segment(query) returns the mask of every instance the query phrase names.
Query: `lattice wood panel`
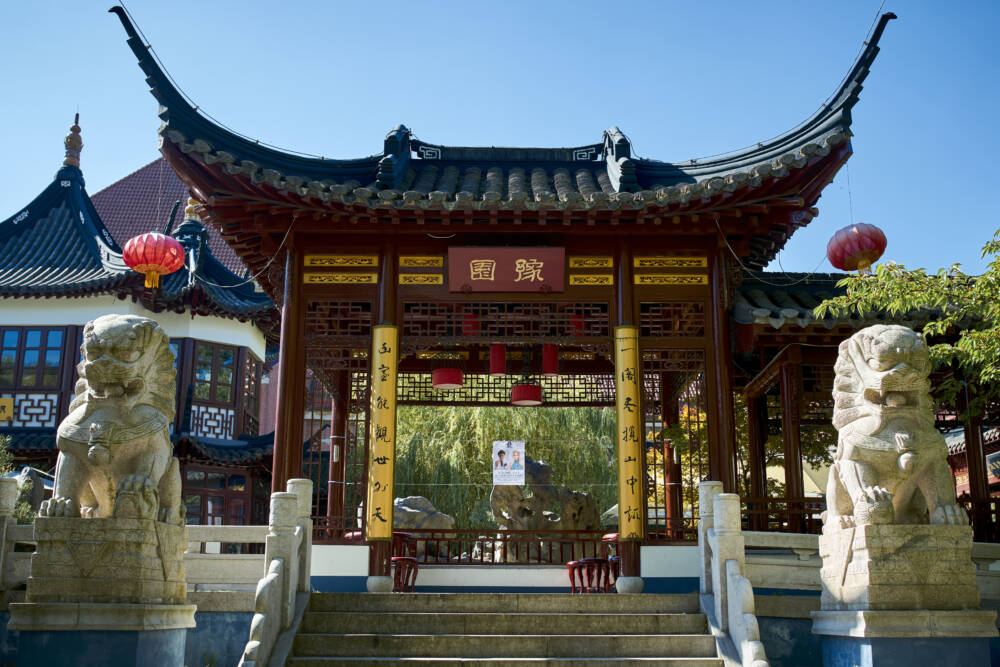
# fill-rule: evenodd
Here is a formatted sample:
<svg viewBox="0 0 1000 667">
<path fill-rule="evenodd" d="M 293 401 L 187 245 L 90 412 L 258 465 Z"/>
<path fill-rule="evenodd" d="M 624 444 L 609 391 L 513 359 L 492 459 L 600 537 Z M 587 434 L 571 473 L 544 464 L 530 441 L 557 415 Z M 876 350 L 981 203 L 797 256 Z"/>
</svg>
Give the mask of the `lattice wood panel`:
<svg viewBox="0 0 1000 667">
<path fill-rule="evenodd" d="M 605 302 L 578 303 L 574 302 L 476 302 L 458 303 L 436 302 L 404 302 L 403 307 L 403 320 L 402 333 L 404 338 L 443 339 L 491 342 L 501 340 L 511 343 L 524 340 L 540 339 L 607 338 L 611 333 L 609 304 Z"/>
<path fill-rule="evenodd" d="M 308 336 L 339 337 L 357 337 L 366 338 L 371 335 L 373 320 L 373 309 L 371 301 L 356 301 L 317 299 L 310 299 L 306 305 L 305 316 L 305 331 Z"/>
<path fill-rule="evenodd" d="M 707 324 L 704 302 L 640 302 L 640 335 L 644 337 L 705 337 Z"/>
<path fill-rule="evenodd" d="M 666 476 L 664 451 L 668 440 L 681 461 L 683 516 L 697 516 L 697 485 L 709 474 L 707 407 L 705 384 L 705 353 L 701 350 L 655 349 L 643 349 L 643 409 L 646 415 L 646 447 L 647 519 L 650 531 L 660 533 L 670 528 L 669 520 L 681 517 L 667 517 L 665 480 Z"/>
<path fill-rule="evenodd" d="M 436 390 L 432 387 L 430 374 L 420 373 L 405 373 L 399 375 L 397 386 L 397 401 L 402 404 L 481 405 L 510 405 L 512 385 L 522 381 L 522 376 L 510 375 L 493 379 L 486 374 L 465 374 L 463 388 L 449 391 Z M 531 376 L 528 381 L 542 385 L 544 404 L 550 406 L 609 406 L 615 404 L 614 382 L 612 374 L 596 374 L 592 375 L 561 375 L 553 377 Z"/>
</svg>

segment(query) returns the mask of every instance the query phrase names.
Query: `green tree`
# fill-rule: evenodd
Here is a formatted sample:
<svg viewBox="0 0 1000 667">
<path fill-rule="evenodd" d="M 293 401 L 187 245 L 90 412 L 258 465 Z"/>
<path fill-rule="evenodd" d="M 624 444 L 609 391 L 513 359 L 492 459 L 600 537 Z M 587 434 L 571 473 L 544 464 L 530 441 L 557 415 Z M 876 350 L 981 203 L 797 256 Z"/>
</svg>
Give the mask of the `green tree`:
<svg viewBox="0 0 1000 667">
<path fill-rule="evenodd" d="M 892 318 L 907 319 L 916 314 L 927 316 L 928 320 L 921 329 L 929 343 L 932 360 L 938 366 L 951 366 L 961 370 L 960 375 L 979 386 L 981 400 L 991 400 L 1000 397 L 1000 332 L 1000 229 L 982 249 L 982 256 L 992 258 L 983 274 L 978 276 L 967 275 L 957 263 L 933 273 L 891 262 L 879 264 L 872 275 L 850 275 L 837 283 L 846 293 L 822 302 L 815 310 L 816 317 L 823 317 L 828 313 L 838 317 L 856 313 L 862 315 L 882 311 Z M 959 376 L 951 375 L 938 387 L 939 396 L 946 401 L 952 400 L 963 382 Z"/>
<path fill-rule="evenodd" d="M 611 408 L 401 406 L 397 418 L 397 457 L 395 491 L 397 496 L 420 495 L 427 497 L 441 511 L 454 517 L 458 528 L 482 528 L 495 526 L 489 506 L 489 497 L 492 486 L 492 444 L 494 440 L 522 440 L 526 442 L 526 454 L 536 461 L 544 461 L 553 467 L 553 484 L 592 494 L 602 512 L 617 502 L 617 474 L 615 460 L 615 411 Z"/>
<path fill-rule="evenodd" d="M 34 523 L 35 513 L 24 499 L 31 492 L 31 483 L 29 480 L 21 487 L 15 507 L 14 516 L 18 524 Z M 15 470 L 14 456 L 10 449 L 10 437 L 5 435 L 0 435 L 0 475 L 7 475 Z"/>
</svg>

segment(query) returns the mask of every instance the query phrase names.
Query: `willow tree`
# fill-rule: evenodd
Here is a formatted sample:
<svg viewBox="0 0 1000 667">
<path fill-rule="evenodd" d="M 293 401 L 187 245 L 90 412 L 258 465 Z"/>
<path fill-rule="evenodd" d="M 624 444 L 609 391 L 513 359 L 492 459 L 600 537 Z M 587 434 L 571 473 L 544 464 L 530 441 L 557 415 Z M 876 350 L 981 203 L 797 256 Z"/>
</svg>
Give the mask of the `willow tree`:
<svg viewBox="0 0 1000 667">
<path fill-rule="evenodd" d="M 603 512 L 617 501 L 617 488 L 614 445 L 615 413 L 611 408 L 404 406 L 398 410 L 397 425 L 396 496 L 421 495 L 427 497 L 441 511 L 454 517 L 459 528 L 491 527 L 495 525 L 488 505 L 492 484 L 492 443 L 496 440 L 522 440 L 526 442 L 526 455 L 537 461 L 544 461 L 553 467 L 552 484 L 589 493 Z"/>
</svg>

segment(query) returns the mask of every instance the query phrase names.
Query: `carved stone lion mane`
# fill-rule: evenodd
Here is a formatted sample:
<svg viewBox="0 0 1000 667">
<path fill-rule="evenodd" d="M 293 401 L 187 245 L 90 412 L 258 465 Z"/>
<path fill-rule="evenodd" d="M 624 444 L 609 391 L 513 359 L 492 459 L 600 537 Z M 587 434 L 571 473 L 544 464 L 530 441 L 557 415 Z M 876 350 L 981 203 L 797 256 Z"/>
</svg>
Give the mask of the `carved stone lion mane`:
<svg viewBox="0 0 1000 667">
<path fill-rule="evenodd" d="M 928 347 L 920 335 L 906 327 L 895 325 L 877 325 L 862 330 L 841 343 L 835 368 L 833 425 L 839 430 L 838 445 L 827 488 L 828 515 L 826 524 L 843 527 L 867 524 L 963 524 L 967 522 L 965 514 L 956 504 L 944 439 L 935 428 L 930 396 Z"/>
<path fill-rule="evenodd" d="M 154 320 L 128 315 L 105 315 L 85 325 L 75 394 L 69 414 L 59 426 L 57 443 L 59 451 L 53 497 L 39 509 L 42 516 L 62 516 L 156 518 L 173 523 L 180 523 L 180 480 L 178 462 L 172 455 L 169 427 L 175 408 L 175 382 L 174 357 L 167 336 Z"/>
</svg>

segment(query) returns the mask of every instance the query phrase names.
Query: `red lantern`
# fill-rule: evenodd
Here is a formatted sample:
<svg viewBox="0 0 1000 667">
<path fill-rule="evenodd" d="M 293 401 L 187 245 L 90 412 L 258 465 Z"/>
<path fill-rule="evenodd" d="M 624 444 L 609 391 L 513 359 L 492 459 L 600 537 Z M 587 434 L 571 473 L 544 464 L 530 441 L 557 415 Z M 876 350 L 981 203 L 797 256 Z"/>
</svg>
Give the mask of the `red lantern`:
<svg viewBox="0 0 1000 667">
<path fill-rule="evenodd" d="M 434 389 L 443 390 L 453 390 L 460 389 L 463 385 L 464 379 L 462 370 L 458 368 L 452 368 L 438 368 L 432 370 L 432 385 Z"/>
<path fill-rule="evenodd" d="M 859 223 L 839 229 L 828 242 L 827 255 L 830 262 L 835 268 L 846 271 L 857 270 L 861 273 L 870 273 L 870 266 L 882 256 L 887 244 L 886 237 L 880 228 L 866 223 Z"/>
<path fill-rule="evenodd" d="M 554 344 L 543 344 L 542 349 L 542 372 L 545 377 L 552 377 L 558 375 L 559 356 L 558 351 L 558 346 Z"/>
<path fill-rule="evenodd" d="M 516 384 L 512 386 L 511 399 L 511 403 L 516 406 L 537 406 L 542 404 L 543 400 L 542 390 L 541 386 L 532 384 Z"/>
<path fill-rule="evenodd" d="M 145 288 L 159 287 L 159 275 L 167 275 L 176 271 L 184 265 L 185 259 L 185 252 L 183 247 L 176 239 L 156 232 L 151 232 L 131 238 L 125 245 L 123 253 L 123 259 L 127 266 L 136 271 L 145 274 Z"/>
<path fill-rule="evenodd" d="M 505 344 L 495 343 L 490 345 L 489 356 L 489 375 L 494 378 L 506 375 L 506 349 Z"/>
</svg>

